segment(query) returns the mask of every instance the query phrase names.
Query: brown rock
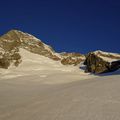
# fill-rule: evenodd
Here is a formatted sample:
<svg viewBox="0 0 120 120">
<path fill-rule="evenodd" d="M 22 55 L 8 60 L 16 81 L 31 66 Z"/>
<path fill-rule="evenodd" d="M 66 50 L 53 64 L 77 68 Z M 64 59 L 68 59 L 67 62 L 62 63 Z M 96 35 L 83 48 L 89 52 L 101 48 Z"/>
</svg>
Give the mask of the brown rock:
<svg viewBox="0 0 120 120">
<path fill-rule="evenodd" d="M 118 55 L 115 57 L 115 55 L 112 56 L 111 59 L 113 59 L 113 61 L 111 62 L 106 60 L 102 58 L 103 57 L 105 57 L 110 58 L 110 57 L 110 54 L 106 55 L 108 54 L 101 53 L 97 54 L 94 52 L 89 53 L 86 57 L 86 59 L 84 63 L 86 66 L 86 72 L 90 72 L 98 74 L 98 73 L 102 73 L 114 71 L 120 68 L 120 60 L 119 59 L 114 61 L 115 58 L 118 58 L 120 57 Z M 100 54 L 101 55 L 103 56 L 101 57 Z"/>
<path fill-rule="evenodd" d="M 81 62 L 85 60 L 85 56 L 79 53 L 61 53 L 62 57 L 61 63 L 64 65 L 77 65 L 81 63 Z"/>
</svg>

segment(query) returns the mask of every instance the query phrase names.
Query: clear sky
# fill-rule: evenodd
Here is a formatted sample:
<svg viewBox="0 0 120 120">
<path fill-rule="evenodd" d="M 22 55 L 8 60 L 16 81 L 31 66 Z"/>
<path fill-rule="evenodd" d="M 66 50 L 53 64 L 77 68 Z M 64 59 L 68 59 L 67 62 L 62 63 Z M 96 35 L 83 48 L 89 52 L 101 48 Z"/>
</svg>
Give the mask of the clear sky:
<svg viewBox="0 0 120 120">
<path fill-rule="evenodd" d="M 46 43 L 51 45 L 56 51 L 60 52 L 64 51 L 69 52 L 75 52 L 86 53 L 91 51 L 101 49 L 99 50 L 114 52 L 119 52 L 120 54 L 120 0 L 0 0 L 0 35 L 1 35 L 5 33 L 11 29 L 18 29 L 22 31 L 27 32 L 34 35 L 39 38 Z"/>
</svg>

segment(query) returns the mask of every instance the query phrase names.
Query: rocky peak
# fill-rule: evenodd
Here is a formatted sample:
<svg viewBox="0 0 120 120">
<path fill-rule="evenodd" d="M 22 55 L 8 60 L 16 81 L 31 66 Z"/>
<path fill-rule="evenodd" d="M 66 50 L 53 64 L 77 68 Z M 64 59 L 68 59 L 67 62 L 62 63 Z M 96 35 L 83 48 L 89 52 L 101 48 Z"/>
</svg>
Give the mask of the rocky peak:
<svg viewBox="0 0 120 120">
<path fill-rule="evenodd" d="M 16 48 L 23 48 L 31 52 L 38 54 L 43 55 L 47 57 L 52 58 L 56 60 L 60 59 L 55 53 L 55 52 L 52 47 L 47 45 L 40 40 L 33 36 L 27 33 L 22 32 L 18 30 L 12 30 L 10 31 L 4 35 L 0 37 L 0 48 L 1 46 L 4 50 L 9 51 L 10 51 Z"/>
<path fill-rule="evenodd" d="M 52 47 L 47 45 L 40 40 L 33 36 L 27 33 L 22 32 L 18 30 L 10 30 L 10 31 L 0 37 L 0 67 L 4 68 L 8 68 L 11 63 L 14 63 L 16 66 L 16 62 L 18 63 L 19 61 L 19 64 L 22 60 L 20 56 L 19 50 L 20 48 L 25 49 L 33 53 L 45 56 L 46 57 L 50 58 L 54 60 L 59 60 L 61 59 L 59 55 L 56 53 L 55 52 Z M 16 56 L 19 56 L 17 59 Z"/>
</svg>

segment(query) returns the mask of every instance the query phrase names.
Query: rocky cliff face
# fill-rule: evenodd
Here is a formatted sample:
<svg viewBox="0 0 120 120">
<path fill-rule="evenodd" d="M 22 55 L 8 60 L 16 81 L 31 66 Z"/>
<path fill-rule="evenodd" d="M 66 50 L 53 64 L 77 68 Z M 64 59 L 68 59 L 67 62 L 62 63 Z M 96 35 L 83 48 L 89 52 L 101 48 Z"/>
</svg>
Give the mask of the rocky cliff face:
<svg viewBox="0 0 120 120">
<path fill-rule="evenodd" d="M 86 72 L 87 72 L 98 73 L 96 74 L 101 73 L 114 71 L 120 68 L 120 54 L 116 54 L 100 51 L 94 51 L 96 52 L 91 52 L 87 54 L 86 59 L 84 63 L 86 66 Z"/>
</svg>

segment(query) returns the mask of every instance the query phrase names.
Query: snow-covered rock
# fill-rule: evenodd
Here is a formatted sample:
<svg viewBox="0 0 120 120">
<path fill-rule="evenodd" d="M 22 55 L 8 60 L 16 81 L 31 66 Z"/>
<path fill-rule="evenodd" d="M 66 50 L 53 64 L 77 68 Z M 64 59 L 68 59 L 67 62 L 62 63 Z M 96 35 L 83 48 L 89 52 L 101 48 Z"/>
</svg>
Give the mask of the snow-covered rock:
<svg viewBox="0 0 120 120">
<path fill-rule="evenodd" d="M 86 72 L 99 73 L 109 72 L 114 71 L 120 68 L 120 54 L 105 52 L 99 50 L 99 51 L 92 52 L 88 53 L 88 56 L 87 54 L 86 59 L 84 63 L 87 67 L 86 68 Z"/>
</svg>

